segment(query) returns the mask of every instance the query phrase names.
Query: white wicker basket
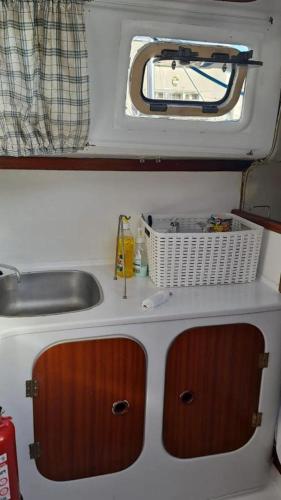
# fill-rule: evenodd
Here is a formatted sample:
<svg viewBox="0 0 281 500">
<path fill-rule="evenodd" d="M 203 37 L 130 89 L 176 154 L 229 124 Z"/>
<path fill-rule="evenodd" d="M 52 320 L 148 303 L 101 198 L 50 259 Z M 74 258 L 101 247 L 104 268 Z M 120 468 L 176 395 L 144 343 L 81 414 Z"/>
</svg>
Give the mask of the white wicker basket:
<svg viewBox="0 0 281 500">
<path fill-rule="evenodd" d="M 149 276 L 157 287 L 181 287 L 199 285 L 209 285 L 251 282 L 255 280 L 262 238 L 263 228 L 256 224 L 232 214 L 225 213 L 221 216 L 232 220 L 232 230 L 228 232 L 202 232 L 209 217 L 205 215 L 188 217 L 180 215 L 178 216 L 152 215 L 152 228 L 147 224 L 147 217 L 143 216 L 142 223 L 145 230 L 148 256 Z M 174 233 L 167 232 L 171 222 L 175 223 L 178 232 Z"/>
</svg>

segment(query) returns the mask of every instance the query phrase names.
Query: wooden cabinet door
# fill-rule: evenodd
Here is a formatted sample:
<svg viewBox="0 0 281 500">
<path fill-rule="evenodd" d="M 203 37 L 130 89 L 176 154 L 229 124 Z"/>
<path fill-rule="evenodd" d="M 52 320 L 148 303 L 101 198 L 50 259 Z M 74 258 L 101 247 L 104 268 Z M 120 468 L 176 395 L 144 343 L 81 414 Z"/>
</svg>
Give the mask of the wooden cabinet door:
<svg viewBox="0 0 281 500">
<path fill-rule="evenodd" d="M 172 344 L 167 357 L 165 391 L 163 429 L 164 448 L 172 455 L 179 458 L 189 458 L 227 452 L 240 448 L 250 439 L 255 430 L 253 423 L 254 414 L 258 411 L 261 376 L 262 370 L 260 366 L 262 353 L 264 353 L 264 339 L 262 333 L 254 326 L 247 324 L 234 324 L 194 328 L 186 331 L 179 335 Z"/>
<path fill-rule="evenodd" d="M 103 339 L 71 342 L 57 344 L 43 352 L 37 360 L 33 370 L 33 379 L 38 380 L 38 396 L 33 399 L 35 441 L 40 443 L 40 457 L 36 461 L 37 467 L 41 474 L 51 480 L 64 481 L 111 473 L 125 469 L 135 461 L 141 452 L 143 444 L 145 401 L 146 361 L 144 351 L 138 343 L 126 338 Z"/>
</svg>

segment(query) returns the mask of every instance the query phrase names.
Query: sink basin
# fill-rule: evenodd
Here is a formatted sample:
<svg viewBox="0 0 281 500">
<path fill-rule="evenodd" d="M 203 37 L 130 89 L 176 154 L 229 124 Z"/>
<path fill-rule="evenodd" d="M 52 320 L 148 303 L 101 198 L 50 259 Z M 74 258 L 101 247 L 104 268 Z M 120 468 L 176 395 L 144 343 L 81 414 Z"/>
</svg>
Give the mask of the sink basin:
<svg viewBox="0 0 281 500">
<path fill-rule="evenodd" d="M 102 302 L 102 291 L 100 286 L 94 276 L 86 272 L 75 270 L 68 270 L 64 271 L 54 271 L 22 273 L 20 283 L 14 274 L 10 274 L 0 278 L 0 316 L 21 317 L 55 314 L 84 310 L 96 306 Z"/>
</svg>

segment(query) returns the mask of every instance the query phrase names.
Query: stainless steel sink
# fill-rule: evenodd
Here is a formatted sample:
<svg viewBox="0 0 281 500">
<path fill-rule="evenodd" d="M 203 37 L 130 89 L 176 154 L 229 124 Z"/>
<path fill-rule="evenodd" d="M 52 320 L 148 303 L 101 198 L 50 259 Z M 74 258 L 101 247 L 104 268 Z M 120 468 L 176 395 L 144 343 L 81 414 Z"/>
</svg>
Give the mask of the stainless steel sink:
<svg viewBox="0 0 281 500">
<path fill-rule="evenodd" d="M 94 276 L 86 272 L 75 270 L 65 271 L 54 271 L 22 273 L 20 281 L 18 281 L 16 276 L 12 274 L 6 275 L 0 278 L 0 316 L 21 317 L 56 314 L 84 310 L 96 306 L 102 302 L 102 291 L 100 286 Z"/>
</svg>

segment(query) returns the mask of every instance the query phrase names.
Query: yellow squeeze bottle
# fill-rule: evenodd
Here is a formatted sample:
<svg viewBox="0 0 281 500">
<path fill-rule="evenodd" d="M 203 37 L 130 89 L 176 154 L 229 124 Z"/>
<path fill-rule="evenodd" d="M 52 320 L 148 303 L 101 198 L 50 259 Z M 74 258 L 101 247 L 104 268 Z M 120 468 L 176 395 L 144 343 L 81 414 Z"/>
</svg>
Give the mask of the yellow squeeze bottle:
<svg viewBox="0 0 281 500">
<path fill-rule="evenodd" d="M 124 240 L 125 267 L 126 277 L 128 278 L 134 275 L 133 263 L 134 257 L 134 238 L 131 232 L 130 228 L 129 219 L 123 216 L 121 229 L 119 238 L 118 243 L 118 249 L 117 272 L 118 277 L 124 277 L 124 267 L 123 244 L 123 238 Z M 123 231 L 121 230 L 123 225 Z"/>
</svg>

